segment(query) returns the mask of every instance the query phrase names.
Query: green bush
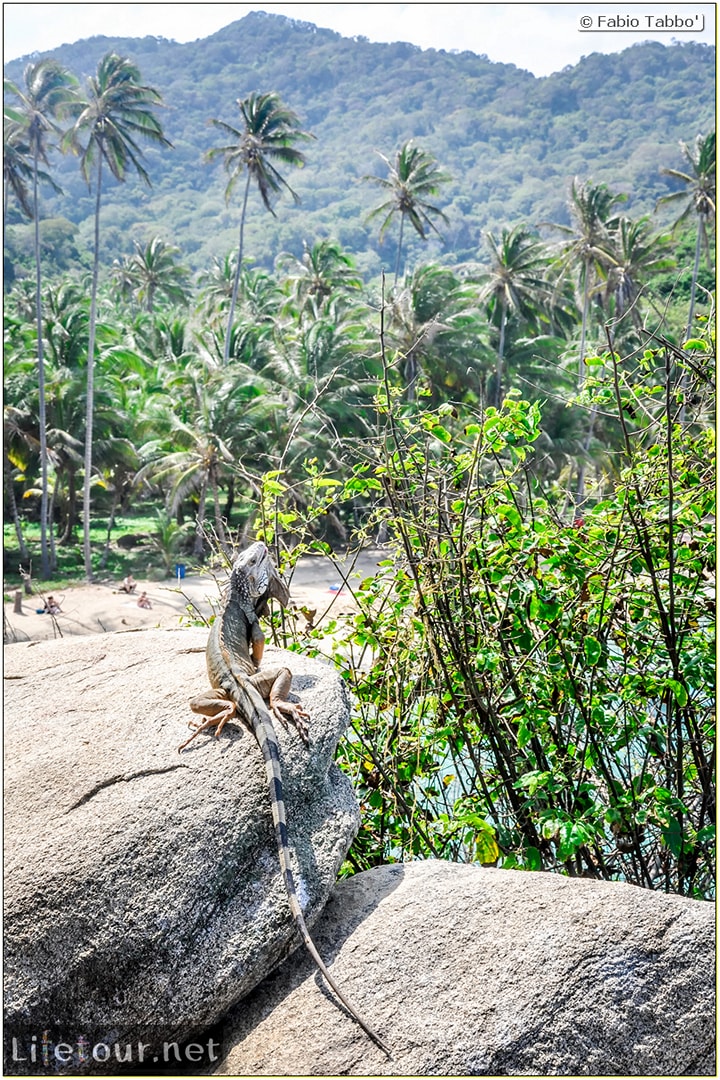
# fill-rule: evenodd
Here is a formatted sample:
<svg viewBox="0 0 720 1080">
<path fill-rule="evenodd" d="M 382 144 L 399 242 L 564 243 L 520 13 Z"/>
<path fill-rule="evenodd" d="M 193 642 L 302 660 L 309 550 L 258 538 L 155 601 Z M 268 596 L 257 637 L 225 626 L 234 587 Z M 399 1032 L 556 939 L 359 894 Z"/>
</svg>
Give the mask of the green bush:
<svg viewBox="0 0 720 1080">
<path fill-rule="evenodd" d="M 381 573 L 356 589 L 357 614 L 323 628 L 315 638 L 333 636 L 332 656 L 356 699 L 352 730 L 341 746 L 340 760 L 360 794 L 364 822 L 349 858 L 353 868 L 416 857 L 438 857 L 617 880 L 697 897 L 710 897 L 714 888 L 714 516 L 713 434 L 700 424 L 680 421 L 684 400 L 707 409 L 709 346 L 700 341 L 688 375 L 681 354 L 667 345 L 646 352 L 625 376 L 626 365 L 610 352 L 593 365 L 584 404 L 614 412 L 624 438 L 611 491 L 573 520 L 566 520 L 533 476 L 533 444 L 540 430 L 540 408 L 510 395 L 501 408 L 470 419 L 447 405 L 431 412 L 414 411 L 387 394 L 377 402 L 384 421 L 373 456 L 341 490 L 324 491 L 325 500 L 381 496 L 371 528 L 382 523 L 391 535 Z M 267 509 L 282 499 L 282 488 L 273 482 Z M 284 519 L 267 513 L 268 538 Z"/>
</svg>

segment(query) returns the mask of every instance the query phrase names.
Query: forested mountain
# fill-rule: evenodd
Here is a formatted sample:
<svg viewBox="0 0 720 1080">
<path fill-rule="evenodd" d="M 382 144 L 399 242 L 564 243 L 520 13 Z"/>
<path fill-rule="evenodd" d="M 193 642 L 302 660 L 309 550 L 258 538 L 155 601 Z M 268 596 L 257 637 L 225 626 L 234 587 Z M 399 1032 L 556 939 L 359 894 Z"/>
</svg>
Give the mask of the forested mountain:
<svg viewBox="0 0 720 1080">
<path fill-rule="evenodd" d="M 361 179 L 385 168 L 375 149 L 391 158 L 402 143 L 414 136 L 453 178 L 442 190 L 441 205 L 449 220 L 441 240 L 411 240 L 407 247 L 409 265 L 419 256 L 453 262 L 478 257 L 482 230 L 524 222 L 567 221 L 567 187 L 573 175 L 604 182 L 629 195 L 629 213 L 651 212 L 657 197 L 674 189 L 659 168 L 678 164 L 678 141 L 712 129 L 714 114 L 714 49 L 703 44 L 639 43 L 616 55 L 589 55 L 578 64 L 545 78 L 472 54 L 420 49 L 408 43 L 376 44 L 277 15 L 255 12 L 205 39 L 183 45 L 156 37 L 128 38 L 95 37 L 56 49 L 50 54 L 82 80 L 95 70 L 99 58 L 111 49 L 137 62 L 145 82 L 159 90 L 164 97 L 163 126 L 175 150 L 146 149 L 145 158 L 154 187 L 148 191 L 135 176 L 125 185 L 107 184 L 103 202 L 102 259 L 106 263 L 159 232 L 179 247 L 195 270 L 236 247 L 238 206 L 225 206 L 223 168 L 203 163 L 203 152 L 221 140 L 207 122 L 212 117 L 238 124 L 237 100 L 254 91 L 278 91 L 317 140 L 307 145 L 307 166 L 290 178 L 302 201 L 299 207 L 282 200 L 274 218 L 258 209 L 247 218 L 248 259 L 269 268 L 282 250 L 300 254 L 303 244 L 332 234 L 354 257 L 365 275 L 392 264 L 392 237 L 379 248 L 375 226 L 366 223 L 366 213 L 377 201 L 377 191 Z M 79 226 L 76 242 L 80 252 L 90 246 L 94 200 L 81 178 L 76 158 L 55 156 L 52 172 L 64 190 L 62 197 L 44 190 L 43 218 L 65 218 Z M 6 75 L 18 82 L 28 57 L 6 65 Z"/>
</svg>

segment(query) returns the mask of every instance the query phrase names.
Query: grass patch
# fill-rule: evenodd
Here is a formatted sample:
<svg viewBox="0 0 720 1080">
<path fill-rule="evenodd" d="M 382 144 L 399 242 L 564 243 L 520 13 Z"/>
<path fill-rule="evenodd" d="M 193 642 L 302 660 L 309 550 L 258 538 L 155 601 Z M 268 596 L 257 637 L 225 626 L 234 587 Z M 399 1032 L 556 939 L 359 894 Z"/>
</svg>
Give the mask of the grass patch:
<svg viewBox="0 0 720 1080">
<path fill-rule="evenodd" d="M 158 520 L 154 512 L 117 516 L 112 530 L 110 547 L 104 567 L 100 566 L 105 549 L 108 524 L 107 519 L 98 518 L 91 523 L 90 534 L 94 579 L 100 582 L 119 581 L 130 573 L 138 579 L 169 580 L 161 553 L 144 537 L 150 533 L 158 533 Z M 22 563 L 23 569 L 30 572 L 37 587 L 47 591 L 84 583 L 85 573 L 81 530 L 75 543 L 64 545 L 56 544 L 57 566 L 50 580 L 40 581 L 41 556 L 39 524 L 32 522 L 23 522 L 23 534 L 31 561 Z M 20 553 L 13 524 L 5 522 L 4 527 L 4 587 L 6 592 L 22 585 Z M 193 569 L 191 556 L 180 551 L 174 560 Z"/>
</svg>

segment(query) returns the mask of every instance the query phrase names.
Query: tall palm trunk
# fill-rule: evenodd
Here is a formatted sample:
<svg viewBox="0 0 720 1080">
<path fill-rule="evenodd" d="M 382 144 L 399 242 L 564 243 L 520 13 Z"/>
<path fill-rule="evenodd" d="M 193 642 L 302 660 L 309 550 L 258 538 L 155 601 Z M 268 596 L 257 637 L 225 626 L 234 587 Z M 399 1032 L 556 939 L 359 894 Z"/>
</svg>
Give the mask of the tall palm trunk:
<svg viewBox="0 0 720 1080">
<path fill-rule="evenodd" d="M 691 291 L 686 336 L 686 341 L 692 337 L 695 307 L 697 282 L 699 274 L 702 234 L 702 217 L 698 217 L 698 221 L 693 271 L 691 282 Z M 680 424 L 685 423 L 686 411 L 686 403 L 687 371 L 683 371 L 680 382 L 681 398 L 681 405 L 678 419 Z"/>
<path fill-rule="evenodd" d="M 582 315 L 581 334 L 579 356 L 578 379 L 578 390 L 581 391 L 583 387 L 585 379 L 585 366 L 584 362 L 585 354 L 585 348 L 589 310 L 589 266 L 585 265 L 584 282 L 583 309 Z"/>
<path fill-rule="evenodd" d="M 701 217 L 698 222 L 693 272 L 691 282 L 691 290 L 686 339 L 692 338 L 692 330 L 693 326 L 697 283 L 699 272 L 700 256 L 701 252 L 702 228 L 703 223 Z"/>
<path fill-rule="evenodd" d="M 501 321 L 496 368 L 496 381 L 495 402 L 496 408 L 500 408 L 502 397 L 502 381 L 507 315 L 507 298 L 503 296 Z"/>
<path fill-rule="evenodd" d="M 49 548 L 51 571 L 53 574 L 57 569 L 57 558 L 55 536 L 55 526 L 54 519 L 55 513 L 56 497 L 59 485 L 59 475 L 56 468 L 55 478 L 52 492 L 49 497 L 48 516 L 48 528 Z"/>
<path fill-rule="evenodd" d="M 582 449 L 582 456 L 579 463 L 578 468 L 576 488 L 574 504 L 575 506 L 575 518 L 581 517 L 581 512 L 585 497 L 585 479 L 587 467 L 587 457 L 589 453 L 593 435 L 598 409 L 597 403 L 594 403 L 591 412 L 588 425 L 588 428 Z"/>
<path fill-rule="evenodd" d="M 76 470 L 74 464 L 67 466 L 68 475 L 67 480 L 67 506 L 66 515 L 63 527 L 63 531 L 59 541 L 60 545 L 65 545 L 74 543 L 74 534 L 77 523 L 76 500 L 77 493 L 76 476 Z"/>
<path fill-rule="evenodd" d="M 583 446 L 581 459 L 578 465 L 577 481 L 574 502 L 576 519 L 580 516 L 581 509 L 584 502 L 585 493 L 586 456 L 589 452 L 598 406 L 594 404 L 591 412 L 587 431 Z M 585 265 L 584 288 L 578 375 L 578 392 L 582 390 L 585 379 L 585 348 L 589 310 L 589 266 Z"/>
<path fill-rule="evenodd" d="M 398 281 L 400 268 L 402 248 L 404 228 L 405 214 L 401 212 L 400 225 L 400 230 L 397 250 L 394 280 L 394 287 L 396 287 Z"/>
<path fill-rule="evenodd" d="M 229 547 L 227 542 L 227 538 L 220 509 L 218 480 L 215 469 L 213 469 L 210 480 L 213 498 L 214 515 L 216 535 L 221 548 L 225 552 L 229 553 Z"/>
<path fill-rule="evenodd" d="M 85 572 L 87 580 L 91 581 L 93 576 L 90 537 L 90 506 L 94 397 L 94 363 L 97 293 L 99 269 L 99 229 L 102 169 L 102 147 L 98 147 L 97 189 L 96 193 L 93 272 L 92 281 L 87 369 L 86 422 L 86 431 L 84 465 L 85 471 L 83 493 L 83 520 Z"/>
<path fill-rule="evenodd" d="M 244 235 L 244 228 L 251 175 L 249 169 L 248 172 L 241 214 L 239 238 L 238 258 L 233 283 L 233 287 L 224 348 L 224 363 L 228 364 L 229 360 L 233 325 L 238 293 L 243 253 Z"/>
<path fill-rule="evenodd" d="M 48 507 L 48 462 L 43 337 L 41 294 L 41 268 L 38 201 L 38 152 L 36 144 L 33 155 L 33 190 L 34 236 L 36 275 L 36 310 L 37 332 L 39 436 L 41 467 L 41 495 L 40 518 L 41 554 L 41 576 L 46 581 L 50 576 L 50 565 L 47 535 Z"/>
<path fill-rule="evenodd" d="M 202 560 L 204 552 L 204 528 L 206 512 L 208 477 L 207 472 L 203 477 L 199 498 L 194 545 L 193 550 L 193 556 L 198 560 Z"/>
</svg>

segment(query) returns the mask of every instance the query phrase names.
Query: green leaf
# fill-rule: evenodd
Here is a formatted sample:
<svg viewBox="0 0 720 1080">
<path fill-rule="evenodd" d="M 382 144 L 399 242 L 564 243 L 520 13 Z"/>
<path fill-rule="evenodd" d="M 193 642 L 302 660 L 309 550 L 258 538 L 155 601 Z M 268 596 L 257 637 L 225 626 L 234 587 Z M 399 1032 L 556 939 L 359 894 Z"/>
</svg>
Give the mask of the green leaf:
<svg viewBox="0 0 720 1080">
<path fill-rule="evenodd" d="M 522 517 L 514 505 L 505 505 L 498 508 L 498 516 L 504 518 L 517 530 L 522 524 Z"/>
<path fill-rule="evenodd" d="M 556 836 L 562 823 L 562 822 L 554 818 L 546 818 L 542 823 L 541 832 L 544 839 L 551 839 Z"/>
<path fill-rule="evenodd" d="M 683 849 L 683 834 L 680 824 L 676 818 L 672 818 L 666 826 L 662 826 L 661 829 L 663 840 L 674 856 L 680 856 Z"/>
<path fill-rule="evenodd" d="M 496 862 L 499 857 L 500 853 L 495 837 L 495 833 L 493 828 L 489 824 L 484 822 L 483 827 L 474 836 L 476 855 L 476 860 L 483 864 L 488 864 Z"/>
<path fill-rule="evenodd" d="M 676 701 L 679 707 L 682 708 L 686 706 L 688 702 L 688 696 L 686 688 L 678 681 L 669 677 L 665 682 L 665 686 L 671 690 Z"/>
<path fill-rule="evenodd" d="M 687 351 L 699 351 L 706 352 L 710 351 L 709 348 L 708 343 L 700 339 L 688 339 L 682 346 L 683 349 Z"/>
<path fill-rule="evenodd" d="M 523 749 L 531 740 L 533 736 L 533 730 L 525 722 L 521 717 L 519 725 L 517 739 L 519 749 Z"/>
<path fill-rule="evenodd" d="M 525 865 L 528 870 L 534 871 L 538 871 L 542 870 L 542 859 L 539 851 L 535 846 L 530 846 L 525 849 Z"/>
<path fill-rule="evenodd" d="M 313 486 L 317 488 L 330 487 L 335 487 L 340 486 L 342 482 L 336 479 L 324 477 L 313 479 Z"/>
<path fill-rule="evenodd" d="M 709 824 L 698 831 L 696 839 L 698 843 L 704 843 L 707 841 L 713 841 L 716 833 L 716 828 L 714 824 Z"/>
<path fill-rule="evenodd" d="M 591 667 L 597 665 L 602 653 L 602 646 L 600 642 L 592 636 L 589 635 L 584 638 L 584 650 L 586 661 Z"/>
</svg>

